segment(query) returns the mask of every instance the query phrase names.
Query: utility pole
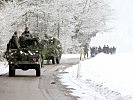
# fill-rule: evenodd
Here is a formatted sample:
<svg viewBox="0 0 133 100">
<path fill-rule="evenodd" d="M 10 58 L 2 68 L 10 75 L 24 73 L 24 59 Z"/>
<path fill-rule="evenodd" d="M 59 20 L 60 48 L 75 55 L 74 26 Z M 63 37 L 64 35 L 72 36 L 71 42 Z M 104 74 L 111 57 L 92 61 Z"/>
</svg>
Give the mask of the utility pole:
<svg viewBox="0 0 133 100">
<path fill-rule="evenodd" d="M 37 13 L 37 29 L 39 26 L 39 17 Z"/>
<path fill-rule="evenodd" d="M 27 27 L 27 23 L 28 19 L 27 13 L 26 11 L 25 18 L 25 27 Z"/>
<path fill-rule="evenodd" d="M 60 30 L 60 23 L 58 21 L 58 33 L 57 34 L 59 40 Z"/>
<path fill-rule="evenodd" d="M 59 40 L 60 32 L 60 18 L 59 9 L 57 9 L 58 15 L 58 21 L 57 32 L 57 36 Z"/>
</svg>

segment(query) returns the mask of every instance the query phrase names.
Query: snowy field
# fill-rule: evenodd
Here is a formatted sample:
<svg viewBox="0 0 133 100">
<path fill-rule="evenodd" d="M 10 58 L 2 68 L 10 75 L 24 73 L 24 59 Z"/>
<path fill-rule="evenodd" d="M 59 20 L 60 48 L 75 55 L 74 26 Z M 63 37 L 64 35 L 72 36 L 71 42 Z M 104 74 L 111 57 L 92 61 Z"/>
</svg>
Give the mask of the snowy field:
<svg viewBox="0 0 133 100">
<path fill-rule="evenodd" d="M 79 96 L 79 100 L 133 100 L 133 78 L 132 80 L 133 72 L 133 60 L 132 62 L 133 57 L 133 53 L 117 54 L 111 55 L 100 53 L 102 54 L 98 54 L 96 57 L 82 61 L 78 64 L 73 66 L 73 67 L 67 69 L 64 71 L 69 73 L 59 75 L 61 82 L 65 85 L 67 85 L 67 88 L 73 88 L 71 94 L 75 96 Z"/>
</svg>

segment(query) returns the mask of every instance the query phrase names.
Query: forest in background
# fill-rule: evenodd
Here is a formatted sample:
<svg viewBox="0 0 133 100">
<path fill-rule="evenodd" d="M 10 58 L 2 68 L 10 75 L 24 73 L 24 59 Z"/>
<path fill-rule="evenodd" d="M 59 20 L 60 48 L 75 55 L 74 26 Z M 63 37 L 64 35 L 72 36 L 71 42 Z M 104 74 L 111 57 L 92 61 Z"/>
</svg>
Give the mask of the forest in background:
<svg viewBox="0 0 133 100">
<path fill-rule="evenodd" d="M 88 46 L 90 41 L 92 37 L 96 36 L 96 34 L 101 33 L 109 29 L 109 28 L 106 23 L 110 18 L 111 12 L 110 6 L 109 6 L 108 2 L 107 2 L 103 0 L 55 0 L 1 0 L 0 5 L 0 47 L 1 51 L 6 49 L 6 45 L 10 39 L 14 31 L 18 31 L 19 35 L 23 32 L 25 27 L 28 26 L 30 30 L 31 33 L 38 37 L 39 37 L 40 40 L 44 39 L 45 35 L 46 34 L 57 38 L 61 41 L 64 53 L 77 53 L 80 51 L 81 47 L 85 45 L 87 42 Z"/>
</svg>

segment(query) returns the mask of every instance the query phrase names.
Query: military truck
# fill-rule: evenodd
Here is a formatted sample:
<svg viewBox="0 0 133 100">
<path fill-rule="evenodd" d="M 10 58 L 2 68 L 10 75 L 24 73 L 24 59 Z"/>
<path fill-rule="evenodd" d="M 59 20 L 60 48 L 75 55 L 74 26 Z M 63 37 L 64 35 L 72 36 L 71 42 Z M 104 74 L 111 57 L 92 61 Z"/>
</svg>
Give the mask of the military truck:
<svg viewBox="0 0 133 100">
<path fill-rule="evenodd" d="M 38 46 L 37 40 L 35 38 L 31 38 L 23 36 L 20 36 L 19 39 L 20 48 L 18 49 L 14 49 L 13 47 L 13 49 L 10 47 L 6 47 L 9 49 L 5 52 L 5 57 L 7 60 L 9 64 L 9 76 L 15 76 L 15 69 L 21 69 L 25 71 L 26 70 L 31 69 L 35 69 L 36 71 L 36 76 L 40 76 L 41 74 L 41 55 L 40 50 Z M 9 46 L 9 44 L 7 45 Z"/>
<path fill-rule="evenodd" d="M 61 57 L 62 53 L 62 47 L 60 41 L 58 39 L 51 37 L 48 38 L 43 40 L 42 40 L 41 44 L 43 44 L 42 55 L 42 59 L 45 60 L 49 61 L 52 60 L 52 64 L 56 64 L 55 63 L 59 64 L 60 62 Z"/>
</svg>

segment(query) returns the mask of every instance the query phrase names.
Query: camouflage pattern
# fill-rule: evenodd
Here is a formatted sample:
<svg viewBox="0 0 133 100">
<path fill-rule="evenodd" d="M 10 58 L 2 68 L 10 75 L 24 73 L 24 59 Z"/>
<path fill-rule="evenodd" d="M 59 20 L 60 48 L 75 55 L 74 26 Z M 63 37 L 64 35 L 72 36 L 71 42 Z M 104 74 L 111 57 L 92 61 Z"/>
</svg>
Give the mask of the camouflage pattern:
<svg viewBox="0 0 133 100">
<path fill-rule="evenodd" d="M 53 59 L 51 60 L 57 59 L 57 61 L 58 59 L 57 64 L 60 59 L 62 54 L 62 47 L 60 41 L 55 38 L 50 38 L 46 40 L 43 40 L 43 44 L 42 42 L 43 46 L 42 51 L 42 57 L 44 60 L 48 60 Z M 53 60 L 53 65 L 55 63 Z"/>
<path fill-rule="evenodd" d="M 11 47 L 11 49 L 6 51 L 5 56 L 6 59 L 9 60 L 14 60 L 25 61 L 29 61 L 30 60 L 30 56 L 35 56 L 35 55 L 39 57 L 40 52 L 41 52 L 38 46 L 38 44 L 37 39 L 36 42 L 37 42 L 35 45 L 34 41 L 35 42 L 34 38 L 29 37 L 25 36 L 20 36 L 19 38 L 20 48 L 18 49 L 14 48 L 16 49 L 12 49 Z"/>
<path fill-rule="evenodd" d="M 12 49 L 18 49 L 19 48 L 18 37 L 17 35 L 13 34 L 12 38 L 10 39 L 7 45 L 7 50 Z"/>
<path fill-rule="evenodd" d="M 36 38 L 33 38 L 30 36 L 23 35 L 19 37 L 19 42 L 17 41 L 20 45 L 20 48 L 11 48 L 6 50 L 8 51 L 6 51 L 4 56 L 7 60 L 9 64 L 9 76 L 15 76 L 15 69 L 23 69 L 21 70 L 35 69 L 36 71 L 36 76 L 40 76 L 40 74 L 41 70 L 40 72 L 41 63 L 42 59 L 41 61 L 41 53 L 38 42 Z"/>
<path fill-rule="evenodd" d="M 21 48 L 26 48 L 32 46 L 34 48 L 38 47 L 39 46 L 39 42 L 38 42 L 37 38 L 33 38 L 32 35 L 28 34 L 27 35 L 23 35 L 19 37 L 19 43 Z"/>
<path fill-rule="evenodd" d="M 14 49 L 10 49 L 12 50 L 7 51 L 5 55 L 5 58 L 9 61 L 16 63 L 18 61 L 29 61 L 30 64 L 30 60 L 32 62 L 31 58 L 33 58 L 34 57 L 39 59 L 40 55 L 40 54 L 39 50 L 35 49 L 30 50 L 24 49 L 18 49 L 20 50 Z"/>
</svg>

